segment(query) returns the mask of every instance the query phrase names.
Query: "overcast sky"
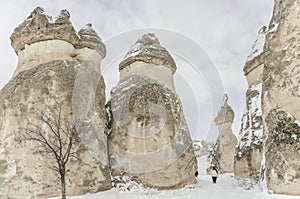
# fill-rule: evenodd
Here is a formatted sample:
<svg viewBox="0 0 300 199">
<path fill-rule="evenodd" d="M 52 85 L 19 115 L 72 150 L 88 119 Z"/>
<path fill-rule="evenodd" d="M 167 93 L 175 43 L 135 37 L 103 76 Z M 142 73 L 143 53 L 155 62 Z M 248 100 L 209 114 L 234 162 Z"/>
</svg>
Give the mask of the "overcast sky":
<svg viewBox="0 0 300 199">
<path fill-rule="evenodd" d="M 239 131 L 241 117 L 245 107 L 245 94 L 247 87 L 246 79 L 243 74 L 243 66 L 260 27 L 268 24 L 272 14 L 273 0 L 145 0 L 87 0 L 83 1 L 75 0 L 51 0 L 23 1 L 12 0 L 1 2 L 0 11 L 1 18 L 0 47 L 0 64 L 1 68 L 0 79 L 0 89 L 10 80 L 16 66 L 17 56 L 11 47 L 9 38 L 14 28 L 24 20 L 36 6 L 43 7 L 48 15 L 57 16 L 62 9 L 66 9 L 70 12 L 72 23 L 77 31 L 86 24 L 91 23 L 102 39 L 108 43 L 117 36 L 125 32 L 145 28 L 154 28 L 172 31 L 185 36 L 202 48 L 214 65 L 221 76 L 225 92 L 229 94 L 229 103 L 235 111 L 236 116 L 234 120 L 233 131 L 237 135 Z M 193 68 L 183 56 L 173 54 L 177 63 L 176 86 L 183 102 L 186 116 L 193 138 L 203 139 L 207 137 L 209 127 L 214 117 L 211 104 L 211 93 L 204 78 L 193 77 Z M 108 90 L 115 85 L 118 77 L 117 67 L 119 59 L 118 58 L 104 74 Z M 194 109 L 195 101 L 198 108 Z M 135 42 L 129 41 L 131 45 Z M 161 42 L 164 46 L 163 39 Z"/>
</svg>

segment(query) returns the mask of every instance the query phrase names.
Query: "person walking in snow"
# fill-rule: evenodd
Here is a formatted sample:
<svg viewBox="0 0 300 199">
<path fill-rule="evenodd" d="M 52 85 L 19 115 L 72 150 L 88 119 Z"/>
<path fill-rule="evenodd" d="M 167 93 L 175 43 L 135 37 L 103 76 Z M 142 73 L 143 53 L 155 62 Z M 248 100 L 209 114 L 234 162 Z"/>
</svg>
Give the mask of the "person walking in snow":
<svg viewBox="0 0 300 199">
<path fill-rule="evenodd" d="M 216 167 L 214 166 L 213 166 L 211 171 L 212 181 L 213 179 L 213 184 L 215 184 L 217 180 L 218 175 L 218 171 Z"/>
</svg>

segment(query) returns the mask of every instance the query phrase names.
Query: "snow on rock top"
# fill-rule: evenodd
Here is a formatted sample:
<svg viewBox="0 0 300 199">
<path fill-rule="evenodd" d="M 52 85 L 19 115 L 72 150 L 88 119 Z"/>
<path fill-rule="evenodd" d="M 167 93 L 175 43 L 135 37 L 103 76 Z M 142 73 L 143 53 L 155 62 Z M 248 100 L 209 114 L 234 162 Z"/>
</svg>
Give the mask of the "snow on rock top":
<svg viewBox="0 0 300 199">
<path fill-rule="evenodd" d="M 141 61 L 147 63 L 152 63 L 158 65 L 163 65 L 171 69 L 173 74 L 175 73 L 176 69 L 176 65 L 174 60 L 171 56 L 167 49 L 160 45 L 160 43 L 154 33 L 148 33 L 146 34 L 145 34 L 139 39 L 136 42 L 130 49 L 119 66 L 119 70 L 121 71 L 123 69 L 127 66 L 137 61 Z"/>
<path fill-rule="evenodd" d="M 138 55 L 138 54 L 143 52 L 143 48 L 148 47 L 148 48 L 159 49 L 161 48 L 159 40 L 156 37 L 154 33 L 149 33 L 142 36 L 142 37 L 137 40 L 137 41 L 131 48 L 124 58 L 125 59 Z"/>
<path fill-rule="evenodd" d="M 44 13 L 44 9 L 40 7 L 36 7 L 31 13 L 19 26 L 15 28 L 10 38 L 11 40 L 11 44 L 17 54 L 20 50 L 24 50 L 26 45 L 49 40 L 62 40 L 67 42 L 71 44 L 78 49 L 86 47 L 92 49 L 97 50 L 104 58 L 106 51 L 105 46 L 95 30 L 92 29 L 92 25 L 88 24 L 85 28 L 82 29 L 77 33 L 72 24 L 70 20 L 70 13 L 66 10 L 61 10 L 59 15 L 53 19 L 53 17 L 49 16 Z"/>
<path fill-rule="evenodd" d="M 130 57 L 132 57 L 138 55 L 141 51 L 141 44 L 139 43 L 137 43 L 133 45 L 130 50 L 125 56 L 124 59 L 126 59 Z"/>
<path fill-rule="evenodd" d="M 88 35 L 97 37 L 101 40 L 99 36 L 96 31 L 92 28 L 92 24 L 90 23 L 86 24 L 78 33 L 81 37 L 83 35 L 87 36 Z"/>
<path fill-rule="evenodd" d="M 90 48 L 95 49 L 103 56 L 101 57 L 105 57 L 106 53 L 106 49 L 102 41 L 102 40 L 97 33 L 93 28 L 91 23 L 87 23 L 83 28 L 79 30 L 78 34 L 80 38 L 80 41 L 79 46 L 82 47 L 88 47 Z"/>
<path fill-rule="evenodd" d="M 247 58 L 246 62 L 248 62 L 252 60 L 256 57 L 262 54 L 264 47 L 266 36 L 268 33 L 275 32 L 277 29 L 278 28 L 278 24 L 273 24 L 273 25 L 271 29 L 269 29 L 265 26 L 262 27 L 258 32 L 258 34 L 254 43 L 250 51 L 250 53 L 248 57 Z"/>
<path fill-rule="evenodd" d="M 247 58 L 247 62 L 251 60 L 260 55 L 263 51 L 263 49 L 265 41 L 265 37 L 267 33 L 267 29 L 266 26 L 263 26 L 259 31 L 255 41 L 250 52 L 249 56 Z"/>
</svg>

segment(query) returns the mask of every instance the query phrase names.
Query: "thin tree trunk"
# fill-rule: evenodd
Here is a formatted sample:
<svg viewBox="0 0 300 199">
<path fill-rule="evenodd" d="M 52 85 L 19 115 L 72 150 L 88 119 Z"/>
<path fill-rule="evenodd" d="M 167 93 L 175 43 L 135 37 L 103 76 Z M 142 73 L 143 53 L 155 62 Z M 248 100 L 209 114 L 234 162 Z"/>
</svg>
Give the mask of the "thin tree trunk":
<svg viewBox="0 0 300 199">
<path fill-rule="evenodd" d="M 65 177 L 65 173 L 63 170 L 61 173 L 61 185 L 62 195 L 62 199 L 66 199 L 66 190 Z"/>
</svg>

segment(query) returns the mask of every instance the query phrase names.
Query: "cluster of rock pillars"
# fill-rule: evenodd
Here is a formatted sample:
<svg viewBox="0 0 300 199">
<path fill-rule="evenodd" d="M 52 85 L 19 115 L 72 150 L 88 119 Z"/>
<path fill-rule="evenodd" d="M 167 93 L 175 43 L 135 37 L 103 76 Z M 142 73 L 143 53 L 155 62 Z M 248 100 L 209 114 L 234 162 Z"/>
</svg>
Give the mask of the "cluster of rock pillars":
<svg viewBox="0 0 300 199">
<path fill-rule="evenodd" d="M 70 13 L 66 10 L 62 10 L 59 16 L 54 19 L 44 13 L 43 9 L 38 7 L 31 13 L 29 17 L 16 28 L 11 36 L 11 43 L 18 57 L 18 64 L 11 80 L 0 92 L 0 198 L 41 198 L 58 195 L 60 191 L 57 175 L 49 158 L 41 151 L 37 151 L 38 143 L 20 140 L 19 136 L 25 130 L 40 124 L 41 129 L 46 129 L 33 115 L 37 113 L 50 112 L 57 109 L 58 102 L 63 102 L 62 110 L 65 119 L 74 122 L 79 142 L 75 143 L 74 148 L 85 147 L 75 155 L 82 161 L 69 160 L 66 178 L 68 195 L 76 195 L 101 191 L 111 189 L 115 177 L 126 175 L 145 186 L 160 189 L 176 189 L 196 182 L 194 174 L 197 169 L 197 163 L 189 131 L 184 117 L 181 103 L 175 89 L 173 76 L 177 69 L 175 62 L 168 51 L 160 43 L 154 34 L 149 33 L 142 36 L 130 49 L 119 65 L 120 79 L 117 86 L 111 90 L 111 98 L 106 104 L 105 93 L 105 86 L 100 67 L 106 53 L 105 45 L 90 24 L 76 32 L 70 21 Z M 227 94 L 215 120 L 219 133 L 215 148 L 214 161 L 218 164 L 222 173 L 234 172 L 236 179 L 240 179 L 258 176 L 267 188 L 277 193 L 299 195 L 300 177 L 300 121 L 300 101 L 299 76 L 300 70 L 297 51 L 299 47 L 300 17 L 299 12 L 300 0 L 286 1 L 275 0 L 274 12 L 269 26 L 262 28 L 244 67 L 244 71 L 249 86 L 246 96 L 246 108 L 241 121 L 241 128 L 238 140 L 230 129 L 234 118 L 234 112 L 227 102 Z"/>
</svg>

